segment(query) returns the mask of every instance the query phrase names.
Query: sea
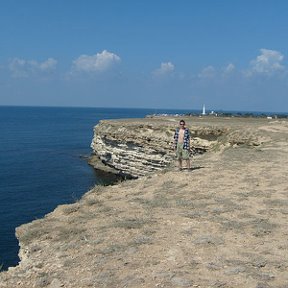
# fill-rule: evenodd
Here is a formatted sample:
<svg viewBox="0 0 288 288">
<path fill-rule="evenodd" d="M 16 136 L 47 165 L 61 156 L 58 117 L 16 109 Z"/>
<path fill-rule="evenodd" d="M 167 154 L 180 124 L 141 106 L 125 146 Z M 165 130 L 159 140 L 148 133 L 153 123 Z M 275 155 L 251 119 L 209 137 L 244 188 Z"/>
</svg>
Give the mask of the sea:
<svg viewBox="0 0 288 288">
<path fill-rule="evenodd" d="M 0 106 L 0 266 L 4 270 L 17 265 L 19 261 L 18 255 L 19 247 L 15 234 L 15 228 L 23 224 L 41 218 L 46 214 L 54 210 L 58 205 L 72 203 L 80 199 L 83 194 L 96 185 L 111 184 L 114 180 L 112 176 L 95 171 L 87 162 L 87 158 L 92 152 L 90 146 L 93 136 L 93 128 L 101 119 L 137 118 L 141 118 L 151 114 L 167 113 L 172 114 L 190 112 L 182 110 L 147 109 L 99 108 L 27 107 Z"/>
</svg>

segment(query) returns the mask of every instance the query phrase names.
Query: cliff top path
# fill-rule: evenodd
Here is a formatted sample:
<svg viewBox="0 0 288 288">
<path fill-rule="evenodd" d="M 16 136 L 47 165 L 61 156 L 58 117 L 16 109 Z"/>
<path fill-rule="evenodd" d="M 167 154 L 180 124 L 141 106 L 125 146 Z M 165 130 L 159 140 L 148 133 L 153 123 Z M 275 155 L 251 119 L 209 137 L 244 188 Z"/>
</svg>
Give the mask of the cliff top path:
<svg viewBox="0 0 288 288">
<path fill-rule="evenodd" d="M 284 288 L 288 287 L 288 151 L 288 121 L 280 119 L 244 119 L 240 118 L 218 119 L 187 119 L 187 126 L 192 130 L 197 127 L 226 127 L 228 132 L 204 154 L 193 157 L 191 171 L 176 171 L 173 164 L 162 171 L 154 172 L 135 180 L 128 180 L 112 186 L 96 186 L 87 193 L 75 204 L 59 206 L 44 218 L 19 227 L 16 232 L 21 246 L 20 255 L 22 260 L 18 266 L 0 274 L 0 287 L 22 288 L 43 287 L 55 288 L 62 287 L 160 287 L 267 288 L 271 287 Z M 176 127 L 179 119 L 141 119 L 123 121 L 121 125 L 141 125 L 148 123 L 163 126 Z"/>
</svg>

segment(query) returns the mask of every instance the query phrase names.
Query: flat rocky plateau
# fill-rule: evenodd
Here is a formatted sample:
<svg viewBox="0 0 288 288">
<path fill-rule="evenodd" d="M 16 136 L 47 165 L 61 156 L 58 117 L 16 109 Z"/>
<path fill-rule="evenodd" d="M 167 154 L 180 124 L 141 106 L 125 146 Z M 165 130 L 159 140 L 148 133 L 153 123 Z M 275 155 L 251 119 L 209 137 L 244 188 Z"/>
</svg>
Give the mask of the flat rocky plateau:
<svg viewBox="0 0 288 288">
<path fill-rule="evenodd" d="M 192 170 L 178 171 L 173 163 L 162 171 L 157 171 L 137 179 L 124 181 L 112 186 L 97 186 L 84 195 L 77 203 L 59 206 L 44 218 L 18 227 L 16 233 L 21 247 L 20 252 L 21 261 L 18 266 L 0 274 L 0 287 L 22 288 L 43 287 L 55 288 L 62 287 L 165 287 L 270 288 L 288 288 L 288 280 L 288 121 L 280 119 L 244 119 L 240 118 L 220 119 L 212 119 L 214 125 L 221 123 L 228 127 L 237 126 L 238 135 L 242 133 L 258 139 L 257 145 L 249 145 L 245 143 L 215 147 L 204 154 L 192 157 Z M 201 121 L 211 120 L 193 120 L 193 125 L 186 119 L 189 128 Z M 179 118 L 173 122 L 177 125 Z"/>
</svg>

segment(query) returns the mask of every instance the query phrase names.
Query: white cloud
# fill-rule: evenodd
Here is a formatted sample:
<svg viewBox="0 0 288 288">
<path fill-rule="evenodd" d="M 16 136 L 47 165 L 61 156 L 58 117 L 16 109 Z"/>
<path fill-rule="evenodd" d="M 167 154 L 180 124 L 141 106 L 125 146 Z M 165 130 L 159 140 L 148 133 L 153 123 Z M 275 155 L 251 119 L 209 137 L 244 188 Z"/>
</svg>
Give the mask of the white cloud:
<svg viewBox="0 0 288 288">
<path fill-rule="evenodd" d="M 160 68 L 157 69 L 152 73 L 156 76 L 162 76 L 170 74 L 175 70 L 175 66 L 171 62 L 167 62 L 165 63 L 161 63 L 161 64 Z"/>
<path fill-rule="evenodd" d="M 10 61 L 9 65 L 9 69 L 13 77 L 18 78 L 23 78 L 28 77 L 31 75 L 36 75 L 40 73 L 45 73 L 53 71 L 56 67 L 58 61 L 52 58 L 48 58 L 46 61 L 40 62 L 38 62 L 34 60 L 28 60 L 16 58 L 15 58 Z"/>
<path fill-rule="evenodd" d="M 47 60 L 43 62 L 38 64 L 39 65 L 39 69 L 43 71 L 49 71 L 53 70 L 56 66 L 57 65 L 57 61 L 55 60 L 56 59 L 51 58 L 47 59 Z"/>
<path fill-rule="evenodd" d="M 209 67 L 205 67 L 198 75 L 199 78 L 213 78 L 216 74 L 216 69 L 212 66 L 207 66 Z"/>
<path fill-rule="evenodd" d="M 95 72 L 99 72 L 107 70 L 117 63 L 121 61 L 121 58 L 117 55 L 113 53 L 104 50 L 101 52 L 91 56 L 87 55 L 82 55 L 75 60 L 73 62 L 72 71 L 75 72 Z"/>
<path fill-rule="evenodd" d="M 235 69 L 235 65 L 231 63 L 229 64 L 225 67 L 224 68 L 223 70 L 224 74 L 228 74 L 232 73 Z"/>
<path fill-rule="evenodd" d="M 256 74 L 272 75 L 275 73 L 283 71 L 285 68 L 282 64 L 284 57 L 280 52 L 273 50 L 264 49 L 260 49 L 261 54 L 254 59 L 250 63 L 251 68 L 247 71 L 246 70 L 244 74 L 247 76 L 252 76 Z"/>
</svg>

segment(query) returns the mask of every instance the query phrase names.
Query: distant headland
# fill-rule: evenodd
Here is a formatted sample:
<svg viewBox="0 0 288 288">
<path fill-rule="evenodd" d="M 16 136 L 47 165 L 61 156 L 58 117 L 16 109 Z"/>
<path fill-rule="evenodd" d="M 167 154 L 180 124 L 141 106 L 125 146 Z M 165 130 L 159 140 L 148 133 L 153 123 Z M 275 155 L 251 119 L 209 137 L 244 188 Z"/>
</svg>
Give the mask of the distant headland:
<svg viewBox="0 0 288 288">
<path fill-rule="evenodd" d="M 146 116 L 147 118 L 160 117 L 178 117 L 182 116 L 185 117 L 189 116 L 208 117 L 232 117 L 253 118 L 258 118 L 279 119 L 287 119 L 288 117 L 288 112 L 258 112 L 236 111 L 216 111 L 213 110 L 206 112 L 195 111 L 183 113 L 159 113 L 151 114 Z"/>
</svg>

